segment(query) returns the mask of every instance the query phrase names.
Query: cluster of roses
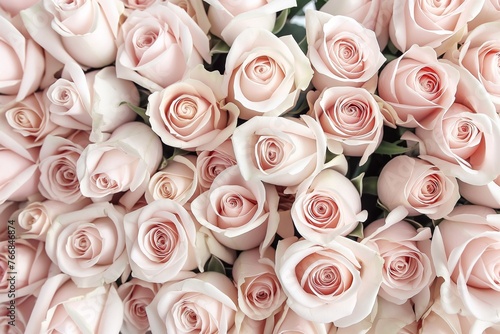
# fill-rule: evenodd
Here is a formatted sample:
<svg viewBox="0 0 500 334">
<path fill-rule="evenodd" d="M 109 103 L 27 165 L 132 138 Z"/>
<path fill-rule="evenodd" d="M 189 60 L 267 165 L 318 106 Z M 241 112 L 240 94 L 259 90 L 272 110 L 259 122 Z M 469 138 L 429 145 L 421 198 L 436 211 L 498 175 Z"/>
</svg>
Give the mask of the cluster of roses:
<svg viewBox="0 0 500 334">
<path fill-rule="evenodd" d="M 277 37 L 295 0 L 233 2 L 226 0 L 160 0 L 0 1 L 0 110 L 0 304 L 0 325 L 3 333 L 72 332 L 99 333 L 280 333 L 433 333 L 445 330 L 456 333 L 492 333 L 500 330 L 500 217 L 493 208 L 500 208 L 500 156 L 495 152 L 500 140 L 500 8 L 496 1 L 330 0 L 320 10 L 305 11 L 305 41 L 298 41 L 291 35 Z M 363 172 L 350 181 L 349 160 L 378 175 L 377 195 L 386 217 L 371 222 L 362 206 Z M 394 146 L 408 154 L 395 156 L 382 168 L 371 161 L 389 128 L 399 131 L 407 146 Z M 7 221 L 15 221 L 15 259 L 9 259 Z M 15 300 L 6 292 L 15 267 Z M 406 217 L 427 216 L 428 227 Z M 16 307 L 15 326 L 10 325 L 10 304 Z M 393 54 L 382 54 L 388 44 Z"/>
</svg>

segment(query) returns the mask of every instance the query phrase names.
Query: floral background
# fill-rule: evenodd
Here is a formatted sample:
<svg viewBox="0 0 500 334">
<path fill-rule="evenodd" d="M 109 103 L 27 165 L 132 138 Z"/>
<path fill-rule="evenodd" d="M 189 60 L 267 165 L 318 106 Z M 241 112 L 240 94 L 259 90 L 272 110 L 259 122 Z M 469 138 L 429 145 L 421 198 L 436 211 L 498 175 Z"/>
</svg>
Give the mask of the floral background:
<svg viewBox="0 0 500 334">
<path fill-rule="evenodd" d="M 450 0 L 446 1 L 388 0 L 319 1 L 287 0 L 20 0 L 0 0 L 0 323 L 2 333 L 389 333 L 500 333 L 500 213 L 500 119 L 500 4 L 493 0 Z"/>
</svg>

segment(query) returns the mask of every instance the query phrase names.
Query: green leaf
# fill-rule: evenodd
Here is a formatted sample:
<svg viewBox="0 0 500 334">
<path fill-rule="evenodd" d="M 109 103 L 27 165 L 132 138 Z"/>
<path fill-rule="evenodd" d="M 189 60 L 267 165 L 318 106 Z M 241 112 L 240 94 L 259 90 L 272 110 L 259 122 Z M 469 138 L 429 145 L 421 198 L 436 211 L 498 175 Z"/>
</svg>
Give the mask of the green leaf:
<svg viewBox="0 0 500 334">
<path fill-rule="evenodd" d="M 351 181 L 356 188 L 359 194 L 362 194 L 363 192 L 363 179 L 365 174 L 364 172 L 352 179 L 351 180 Z"/>
<path fill-rule="evenodd" d="M 215 256 L 212 255 L 209 260 L 206 264 L 205 267 L 206 271 L 211 271 L 220 273 L 226 275 L 226 271 L 224 265 L 220 259 Z"/>
<path fill-rule="evenodd" d="M 288 35 L 292 35 L 292 36 L 295 40 L 296 41 L 302 41 L 306 36 L 306 32 L 305 27 L 304 27 L 290 22 L 286 22 L 282 29 L 280 31 L 277 35 L 279 37 Z"/>
<path fill-rule="evenodd" d="M 297 6 L 290 9 L 289 19 L 290 18 L 291 18 L 298 14 L 299 12 L 303 11 L 303 8 L 311 1 L 309 0 L 297 0 Z"/>
<path fill-rule="evenodd" d="M 218 40 L 216 44 L 214 45 L 210 51 L 211 55 L 218 54 L 225 54 L 229 52 L 230 47 L 222 40 Z"/>
<path fill-rule="evenodd" d="M 334 159 L 337 155 L 331 152 L 327 149 L 326 151 L 325 162 L 326 163 Z"/>
<path fill-rule="evenodd" d="M 412 148 L 404 147 L 397 144 L 403 141 L 398 141 L 394 143 L 391 143 L 386 141 L 382 141 L 381 143 L 375 152 L 375 153 L 383 155 L 398 155 L 406 153 L 412 150 Z"/>
<path fill-rule="evenodd" d="M 323 7 L 325 5 L 328 0 L 316 0 L 315 4 L 315 8 L 318 10 L 320 10 L 322 6 Z"/>
<path fill-rule="evenodd" d="M 125 104 L 130 108 L 138 115 L 142 118 L 145 124 L 150 125 L 149 118 L 146 114 L 146 110 L 147 109 L 136 106 L 135 106 L 129 102 L 125 101 L 124 101 L 120 103 L 120 106 L 124 104 Z"/>
<path fill-rule="evenodd" d="M 362 223 L 358 223 L 357 227 L 350 233 L 349 232 L 349 236 L 354 237 L 361 239 L 364 237 L 363 229 L 363 225 Z"/>
<path fill-rule="evenodd" d="M 283 10 L 277 18 L 274 26 L 272 32 L 274 33 L 272 34 L 276 34 L 280 31 L 281 31 L 285 24 L 287 19 L 288 13 L 289 15 L 290 9 L 288 8 L 284 10 Z"/>
<path fill-rule="evenodd" d="M 371 176 L 363 179 L 363 194 L 366 194 L 373 195 L 377 196 L 377 187 L 378 177 L 376 176 Z"/>
</svg>

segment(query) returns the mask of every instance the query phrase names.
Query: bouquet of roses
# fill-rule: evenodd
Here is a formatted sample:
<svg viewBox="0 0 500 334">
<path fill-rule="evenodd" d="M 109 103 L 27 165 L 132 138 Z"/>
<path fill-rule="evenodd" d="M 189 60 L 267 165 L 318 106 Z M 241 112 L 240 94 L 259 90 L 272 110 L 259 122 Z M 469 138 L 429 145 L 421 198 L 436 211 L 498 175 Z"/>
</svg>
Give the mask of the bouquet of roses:
<svg viewBox="0 0 500 334">
<path fill-rule="evenodd" d="M 494 0 L 417 1 L 413 0 L 344 0 L 240 0 L 0 0 L 0 316 L 2 333 L 321 333 L 498 333 L 500 329 L 500 213 L 500 153 L 500 5 Z"/>
</svg>

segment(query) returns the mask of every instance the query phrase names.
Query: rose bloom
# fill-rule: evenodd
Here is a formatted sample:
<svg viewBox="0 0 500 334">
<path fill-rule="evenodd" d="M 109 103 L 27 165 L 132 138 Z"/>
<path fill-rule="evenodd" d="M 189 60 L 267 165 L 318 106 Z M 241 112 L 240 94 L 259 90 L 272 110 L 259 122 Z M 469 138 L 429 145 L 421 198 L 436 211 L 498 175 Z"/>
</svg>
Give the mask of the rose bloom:
<svg viewBox="0 0 500 334">
<path fill-rule="evenodd" d="M 156 170 L 160 162 L 162 154 L 162 149 L 160 140 L 148 126 L 140 122 L 129 122 L 116 129 L 106 141 L 89 145 L 85 148 L 77 162 L 77 173 L 81 191 L 84 196 L 104 199 L 110 195 L 129 190 L 138 191 L 138 197 L 142 196 L 150 177 Z"/>
<path fill-rule="evenodd" d="M 327 244 L 340 235 L 345 236 L 351 232 L 357 227 L 359 223 L 365 221 L 367 217 L 366 209 L 362 211 L 360 194 L 352 182 L 342 174 L 332 169 L 324 169 L 312 179 L 307 180 L 299 185 L 294 202 L 291 209 L 291 214 L 295 228 L 305 239 L 322 245 Z"/>
<path fill-rule="evenodd" d="M 377 294 L 382 281 L 382 268 L 383 260 L 377 253 L 366 246 L 344 237 L 339 236 L 326 246 L 320 246 L 306 240 L 298 240 L 294 237 L 285 239 L 279 241 L 276 252 L 276 272 L 283 288 L 288 297 L 287 305 L 300 316 L 311 321 L 324 323 L 331 322 L 338 327 L 347 327 L 359 322 L 371 313 L 376 301 Z"/>
<path fill-rule="evenodd" d="M 376 150 L 382 140 L 383 134 L 384 117 L 376 100 L 366 89 L 353 87 L 330 87 L 320 91 L 312 92 L 308 93 L 307 98 L 310 108 L 308 114 L 316 119 L 324 131 L 327 138 L 327 143 L 329 151 L 338 154 L 342 153 L 348 156 L 354 156 L 361 157 L 360 165 L 363 165 L 371 154 Z"/>
<path fill-rule="evenodd" d="M 234 325 L 237 302 L 236 290 L 229 278 L 222 274 L 215 272 L 206 272 L 181 281 L 163 285 L 151 304 L 146 309 L 151 328 L 153 334 L 168 333 L 227 333 Z"/>
<path fill-rule="evenodd" d="M 3 42 L 0 46 L 0 53 L 2 56 L 2 61 L 0 65 L 0 94 L 15 95 L 16 100 L 21 100 L 34 92 L 39 88 L 45 68 L 45 60 L 42 48 L 30 38 L 26 38 L 6 17 L 0 15 L 0 38 Z M 10 1 L 3 1 L 1 6 L 8 2 L 14 4 Z"/>
<path fill-rule="evenodd" d="M 470 32 L 458 51 L 455 49 L 450 49 L 446 55 L 449 59 L 456 62 L 461 66 L 468 70 L 475 78 L 479 80 L 489 94 L 491 100 L 495 106 L 498 114 L 500 111 L 500 76 L 497 69 L 498 55 L 500 52 L 500 21 L 483 24 L 479 26 Z"/>
<path fill-rule="evenodd" d="M 315 72 L 312 81 L 315 88 L 319 90 L 334 86 L 342 86 L 363 87 L 374 93 L 376 88 L 378 71 L 386 60 L 381 51 L 374 32 L 364 27 L 352 18 L 340 15 L 332 15 L 312 10 L 306 12 L 306 34 L 308 46 L 307 56 L 310 60 Z"/>
<path fill-rule="evenodd" d="M 63 76 L 56 81 L 47 89 L 46 94 L 50 102 L 48 106 L 51 121 L 63 127 L 88 131 L 92 129 L 91 140 L 95 142 L 103 140 L 103 132 L 110 133 L 122 124 L 132 121 L 136 118 L 136 114 L 125 104 L 119 105 L 124 101 L 134 105 L 139 104 L 139 92 L 132 82 L 116 78 L 116 67 L 108 66 L 103 69 L 84 73 L 82 68 L 74 64 L 67 64 L 64 69 Z"/>
<path fill-rule="evenodd" d="M 208 18 L 210 21 L 210 30 L 215 36 L 219 37 L 231 46 L 236 38 L 247 29 L 252 28 L 262 28 L 268 31 L 272 31 L 276 20 L 276 13 L 286 9 L 294 7 L 297 5 L 295 0 L 251 0 L 243 2 L 236 2 L 229 0 L 207 0 L 206 2 L 210 5 L 208 12 Z"/>
<path fill-rule="evenodd" d="M 393 13 L 389 28 L 390 38 L 399 51 L 405 52 L 415 44 L 422 46 L 428 46 L 436 49 L 438 54 L 442 54 L 454 43 L 458 43 L 467 30 L 467 23 L 477 16 L 484 4 L 484 0 L 452 0 L 444 2 L 433 2 L 413 0 L 406 1 L 394 1 Z"/>
<path fill-rule="evenodd" d="M 325 135 L 320 126 L 311 116 L 302 115 L 300 119 L 280 117 L 254 117 L 236 128 L 232 137 L 233 146 L 238 166 L 245 180 L 259 180 L 281 186 L 296 186 L 312 175 L 317 173 L 323 168 L 326 151 L 326 140 Z"/>
<path fill-rule="evenodd" d="M 13 201 L 25 201 L 31 196 L 36 194 L 40 177 L 40 173 L 36 165 L 39 155 L 39 149 L 27 149 L 21 145 L 14 139 L 6 135 L 0 131 L 0 161 L 7 161 L 8 163 L 0 164 L 0 205 L 8 200 Z"/>
<path fill-rule="evenodd" d="M 10 240 L 0 241 L 0 302 L 8 301 L 13 290 L 16 298 L 22 297 L 32 294 L 36 294 L 38 290 L 46 280 L 50 276 L 58 272 L 51 262 L 45 251 L 43 242 L 35 240 L 15 239 L 8 239 Z M 15 270 L 12 269 L 12 263 L 15 263 Z M 13 275 L 15 280 L 10 280 Z M 14 289 L 10 284 L 15 284 Z M 12 244 L 12 240 L 15 240 L 14 244 Z M 11 257 L 14 253 L 14 259 Z M 13 270 L 16 273 L 12 274 Z"/>
<path fill-rule="evenodd" d="M 498 311 L 500 307 L 500 293 L 498 287 L 498 270 L 499 262 L 498 251 L 500 244 L 499 222 L 498 215 L 493 209 L 480 206 L 468 205 L 463 205 L 456 208 L 435 229 L 432 240 L 432 254 L 437 276 L 444 279 L 440 292 L 444 311 L 449 314 L 471 315 L 484 322 L 499 323 L 500 319 Z"/>
<path fill-rule="evenodd" d="M 100 68 L 112 63 L 116 57 L 117 47 L 115 42 L 120 22 L 120 17 L 124 10 L 123 2 L 116 0 L 105 1 L 101 0 L 92 0 L 68 3 L 55 0 L 43 0 L 25 10 L 21 14 L 22 19 L 28 31 L 35 41 L 39 44 L 56 59 L 64 64 L 77 62 L 82 67 Z"/>
<path fill-rule="evenodd" d="M 390 302 L 382 298 L 378 298 L 376 308 L 375 306 L 376 313 L 369 330 L 364 333 L 371 334 L 391 333 L 406 334 L 411 334 L 404 331 L 405 327 L 410 326 L 416 323 L 416 319 L 411 302 L 409 301 L 400 305 Z M 354 333 L 354 329 L 358 326 L 362 325 L 362 323 L 344 329 L 339 329 L 336 334 L 343 334 Z M 363 331 L 359 331 L 355 333 L 361 333 Z M 417 334 L 416 330 L 413 334 Z"/>
<path fill-rule="evenodd" d="M 478 186 L 459 181 L 459 187 L 461 196 L 465 198 L 469 202 L 473 204 L 485 206 L 490 207 L 496 209 L 500 209 L 500 175 L 490 182 L 485 185 Z"/>
<path fill-rule="evenodd" d="M 160 285 L 155 283 L 145 282 L 135 278 L 120 285 L 117 290 L 118 294 L 123 301 L 124 309 L 124 321 L 121 329 L 121 333 L 126 334 L 145 334 L 150 327 L 146 312 L 146 308 L 154 298 L 160 288 Z"/>
<path fill-rule="evenodd" d="M 69 204 L 76 203 L 84 198 L 80 190 L 80 184 L 77 175 L 77 162 L 86 146 L 90 144 L 88 136 L 88 133 L 79 131 L 72 134 L 66 138 L 50 135 L 45 138 L 42 145 L 39 158 L 40 182 L 38 186 L 39 191 L 45 198 Z"/>
<path fill-rule="evenodd" d="M 25 334 L 26 326 L 30 318 L 32 311 L 37 299 L 34 295 L 28 295 L 30 296 L 20 297 L 13 300 L 15 304 L 14 305 L 10 303 L 10 300 L 0 304 L 0 331 L 5 334 Z M 13 318 L 15 318 L 15 326 L 12 325 Z"/>
<path fill-rule="evenodd" d="M 25 334 L 48 333 L 76 333 L 81 332 L 118 334 L 123 323 L 123 304 L 113 284 L 102 285 L 94 288 L 78 288 L 68 275 L 61 274 L 49 278 L 42 287 L 30 318 L 26 327 Z"/>
<path fill-rule="evenodd" d="M 275 187 L 255 180 L 246 181 L 241 175 L 237 166 L 232 166 L 222 172 L 216 177 L 209 190 L 203 193 L 193 200 L 191 204 L 192 213 L 199 223 L 212 231 L 215 238 L 224 246 L 237 250 L 248 250 L 260 246 L 263 251 L 272 241 L 280 220 L 277 211 L 279 199 Z"/>
<path fill-rule="evenodd" d="M 421 158 L 427 160 L 435 165 L 448 175 L 453 176 L 464 182 L 476 185 L 484 185 L 494 180 L 500 173 L 500 155 L 496 154 L 498 143 L 500 143 L 500 122 L 494 106 L 485 89 L 469 72 L 459 66 L 453 65 L 461 73 L 454 104 L 448 109 L 440 112 L 436 126 L 428 130 L 416 128 L 415 134 L 420 142 Z"/>
<path fill-rule="evenodd" d="M 274 269 L 274 257 L 275 253 L 273 248 L 269 248 L 263 257 L 261 257 L 257 248 L 243 252 L 240 253 L 233 266 L 232 271 L 232 276 L 238 291 L 238 306 L 243 313 L 250 318 L 256 320 L 263 320 L 269 318 L 279 311 L 287 296 L 283 292 L 281 286 Z"/>
<path fill-rule="evenodd" d="M 125 233 L 123 227 L 124 210 L 109 203 L 93 203 L 80 210 L 66 213 L 58 216 L 47 231 L 45 248 L 50 259 L 65 273 L 71 276 L 72 280 L 80 287 L 88 287 L 97 286 L 113 282 L 118 279 L 127 266 L 127 255 L 125 251 Z"/>
<path fill-rule="evenodd" d="M 379 292 L 379 296 L 392 303 L 399 305 L 403 304 L 420 293 L 424 294 L 424 299 L 428 299 L 430 295 L 429 288 L 435 277 L 431 259 L 430 248 L 431 230 L 427 227 L 416 230 L 409 222 L 404 221 L 391 221 L 388 219 L 378 219 L 367 226 L 364 230 L 364 237 L 361 243 L 375 250 L 384 259 L 383 276 L 383 281 Z"/>
<path fill-rule="evenodd" d="M 172 84 L 160 91 L 152 93 L 148 99 L 148 105 L 146 113 L 150 118 L 151 127 L 166 145 L 192 151 L 199 150 L 212 150 L 229 138 L 236 127 L 239 113 L 238 108 L 232 103 L 226 103 L 222 85 L 223 76 L 216 72 L 208 72 L 200 65 L 189 73 L 189 78 Z"/>
<path fill-rule="evenodd" d="M 118 40 L 119 46 L 116 63 L 118 77 L 132 81 L 152 91 L 158 91 L 183 78 L 186 72 L 204 61 L 210 62 L 209 44 L 208 37 L 186 12 L 181 8 L 169 2 L 165 2 L 153 5 L 144 10 L 136 10 L 131 13 L 121 27 L 120 36 Z"/>
<path fill-rule="evenodd" d="M 186 204 L 195 194 L 198 189 L 198 181 L 195 164 L 196 156 L 190 155 L 182 156 L 177 154 L 173 159 L 168 161 L 166 167 L 153 174 L 149 182 L 148 187 L 145 193 L 145 198 L 148 203 L 161 199 L 171 199 L 176 201 L 182 205 Z"/>
<path fill-rule="evenodd" d="M 350 17 L 360 23 L 366 28 L 375 32 L 381 51 L 386 47 L 389 37 L 389 25 L 392 15 L 392 9 L 394 0 L 359 0 L 346 2 L 341 0 L 329 0 L 321 7 L 320 11 L 333 15 L 342 15 Z"/>
<path fill-rule="evenodd" d="M 198 182 L 201 188 L 206 191 L 210 186 L 214 180 L 222 171 L 231 166 L 236 165 L 236 160 L 231 140 L 229 139 L 211 151 L 206 150 L 199 152 L 196 162 L 196 166 L 198 179 Z"/>
<path fill-rule="evenodd" d="M 26 206 L 16 213 L 18 219 L 15 219 L 17 225 L 16 234 L 23 239 L 35 239 L 45 241 L 47 232 L 55 219 L 61 214 L 79 210 L 91 203 L 90 199 L 83 199 L 73 204 L 69 204 L 57 201 L 51 200 L 37 201 L 29 202 Z M 11 218 L 16 218 L 15 216 Z"/>
<path fill-rule="evenodd" d="M 473 31 L 476 27 L 482 24 L 499 20 L 500 18 L 500 2 L 497 0 L 485 0 L 480 12 L 473 20 L 468 22 L 467 26 L 469 32 Z"/>
<path fill-rule="evenodd" d="M 204 6 L 205 2 L 202 0 L 168 0 L 172 3 L 178 6 L 184 10 L 197 24 L 203 31 L 207 36 L 211 26 L 211 25 Z"/>
<path fill-rule="evenodd" d="M 433 127 L 440 112 L 449 108 L 453 102 L 460 77 L 460 73 L 450 65 L 438 61 L 435 51 L 428 47 L 421 47 L 414 45 L 400 57 L 388 63 L 380 73 L 378 85 L 378 93 L 381 98 L 392 106 L 396 113 L 396 124 L 405 127 L 422 127 L 429 129 Z"/>
<path fill-rule="evenodd" d="M 163 283 L 175 279 L 181 279 L 192 276 L 191 270 L 197 268 L 196 249 L 195 245 L 196 239 L 196 226 L 188 212 L 178 203 L 169 199 L 162 199 L 150 203 L 142 208 L 127 214 L 124 219 L 126 238 L 126 247 L 133 276 L 145 281 L 159 283 Z"/>
<path fill-rule="evenodd" d="M 0 112 L 0 131 L 13 138 L 21 145 L 26 148 L 37 147 L 41 146 L 46 136 L 50 134 L 65 136 L 69 134 L 70 130 L 59 127 L 49 119 L 49 112 L 47 106 L 47 99 L 42 92 L 36 92 L 19 101 L 13 101 L 3 106 Z"/>
<path fill-rule="evenodd" d="M 402 155 L 390 160 L 382 169 L 377 184 L 377 193 L 380 201 L 388 210 L 403 209 L 410 216 L 414 216 L 424 214 L 433 219 L 438 219 L 442 218 L 452 211 L 460 197 L 457 181 L 455 178 L 447 175 L 437 167 L 427 161 Z"/>
<path fill-rule="evenodd" d="M 257 115 L 278 116 L 292 109 L 297 102 L 300 92 L 307 89 L 311 80 L 313 73 L 310 63 L 299 47 L 296 41 L 290 36 L 278 37 L 265 29 L 254 28 L 243 31 L 237 38 L 230 49 L 226 59 L 223 86 L 228 89 L 227 101 L 234 102 L 240 110 L 240 118 L 247 120 Z"/>
</svg>

